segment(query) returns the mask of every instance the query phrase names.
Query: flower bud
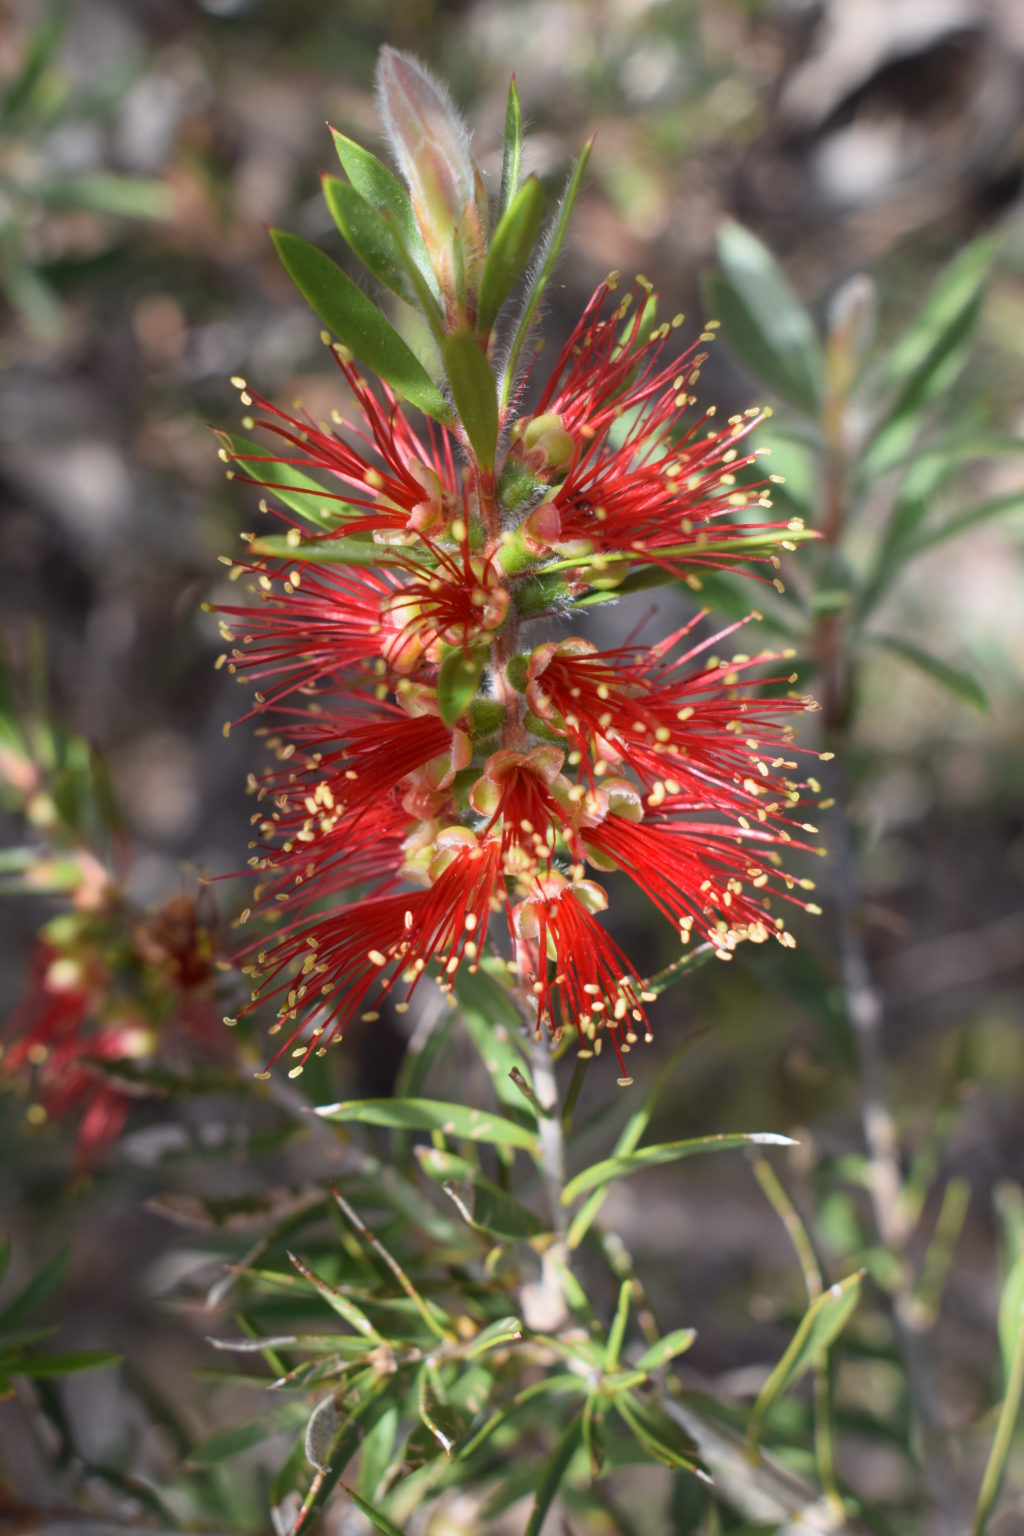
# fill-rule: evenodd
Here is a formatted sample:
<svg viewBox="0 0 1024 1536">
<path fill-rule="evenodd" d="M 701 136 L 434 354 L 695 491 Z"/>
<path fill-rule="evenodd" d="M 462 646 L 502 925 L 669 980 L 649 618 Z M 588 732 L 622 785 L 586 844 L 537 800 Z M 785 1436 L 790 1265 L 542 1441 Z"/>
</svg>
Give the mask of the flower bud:
<svg viewBox="0 0 1024 1536">
<path fill-rule="evenodd" d="M 470 153 L 470 135 L 447 90 L 412 56 L 386 47 L 382 49 L 377 69 L 378 106 L 394 151 L 411 194 L 415 216 L 443 292 L 451 310 L 465 311 L 467 297 L 476 293 L 486 253 L 487 201 L 482 176 Z"/>
</svg>

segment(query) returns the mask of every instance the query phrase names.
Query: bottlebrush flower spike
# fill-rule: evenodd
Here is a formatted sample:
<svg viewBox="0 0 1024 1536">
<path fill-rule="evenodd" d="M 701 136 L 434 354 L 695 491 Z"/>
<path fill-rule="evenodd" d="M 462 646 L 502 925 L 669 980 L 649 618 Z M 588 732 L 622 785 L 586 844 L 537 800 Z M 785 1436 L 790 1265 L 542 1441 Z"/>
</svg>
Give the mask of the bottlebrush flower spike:
<svg viewBox="0 0 1024 1536">
<path fill-rule="evenodd" d="M 651 994 L 599 921 L 609 896 L 593 875 L 634 882 L 678 931 L 728 959 L 742 940 L 793 942 L 779 908 L 804 901 L 811 882 L 785 871 L 786 851 L 812 851 L 792 726 L 811 701 L 794 693 L 789 654 L 724 652 L 739 624 L 697 641 L 694 621 L 652 645 L 603 649 L 564 628 L 578 604 L 604 595 L 629 573 L 700 586 L 699 570 L 776 557 L 800 528 L 735 519 L 770 504 L 748 436 L 763 413 L 753 410 L 715 429 L 712 410 L 687 418 L 710 330 L 671 361 L 666 347 L 679 321 L 652 330 L 646 283 L 609 306 L 615 279 L 597 290 L 528 414 L 519 411 L 527 387 L 499 357 L 518 358 L 551 262 L 535 259 L 522 320 L 511 339 L 498 311 L 526 261 L 539 189 L 509 185 L 483 281 L 491 301 L 480 335 L 471 331 L 474 231 L 487 228 L 466 135 L 445 97 L 413 61 L 385 49 L 379 73 L 381 101 L 447 301 L 443 314 L 429 294 L 423 306 L 463 420 L 414 432 L 389 386 L 368 384 L 343 347 L 331 348 L 359 421 L 282 412 L 238 382 L 275 450 L 225 435 L 223 456 L 285 507 L 286 537 L 252 540 L 248 560 L 232 568 L 259 601 L 222 607 L 231 668 L 263 684 L 256 706 L 277 711 L 269 743 L 279 762 L 250 785 L 256 794 L 256 912 L 274 928 L 241 956 L 254 987 L 244 1012 L 272 1002 L 293 1072 L 341 1036 L 350 1019 L 376 1020 L 381 996 L 407 998 L 430 969 L 445 988 L 484 960 L 509 976 L 529 1029 L 577 1030 L 582 1055 L 598 1054 L 606 1033 L 620 1059 L 649 1029 Z M 346 139 L 341 154 L 353 181 L 345 203 L 380 187 L 397 254 L 413 213 L 401 187 L 366 171 Z M 353 310 L 395 387 L 409 366 L 404 345 L 381 315 L 374 331 L 362 293 Z M 314 252 L 304 293 L 328 316 L 324 259 Z M 522 625 L 540 618 L 559 626 L 522 647 Z"/>
</svg>

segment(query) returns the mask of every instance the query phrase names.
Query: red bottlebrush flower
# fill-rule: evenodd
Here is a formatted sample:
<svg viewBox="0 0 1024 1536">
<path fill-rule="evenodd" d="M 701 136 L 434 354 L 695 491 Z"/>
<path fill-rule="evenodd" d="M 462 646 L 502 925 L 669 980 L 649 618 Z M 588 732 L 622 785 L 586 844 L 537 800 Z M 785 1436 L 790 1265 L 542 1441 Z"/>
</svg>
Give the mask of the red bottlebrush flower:
<svg viewBox="0 0 1024 1536">
<path fill-rule="evenodd" d="M 661 361 L 665 342 L 682 317 L 642 338 L 644 304 L 627 320 L 631 295 L 603 318 L 600 312 L 613 288 L 608 280 L 598 288 L 559 357 L 538 402 L 534 419 L 517 422 L 520 458 L 552 489 L 523 525 L 528 541 L 570 556 L 630 555 L 674 571 L 723 566 L 745 555 L 728 547 L 740 535 L 788 526 L 761 521 L 737 527 L 728 521 L 737 510 L 769 507 L 764 480 L 741 488 L 737 474 L 755 462 L 760 451 L 746 448 L 743 442 L 764 414 L 757 409 L 732 418 L 722 430 L 710 428 L 714 409 L 685 429 L 681 417 L 695 403 L 691 391 L 706 355 L 698 351 L 699 342 L 668 363 Z M 529 447 L 530 428 L 543 424 L 544 430 L 535 446 Z"/>
<path fill-rule="evenodd" d="M 4 1025 L 8 1041 L 0 1058 L 0 1073 L 11 1080 L 29 1075 L 34 1093 L 28 1119 L 37 1124 L 81 1114 L 76 1137 L 76 1166 L 84 1172 L 121 1131 L 131 1102 L 130 1096 L 104 1079 L 100 1064 L 147 1054 L 152 1043 L 148 1032 L 135 1020 L 96 1027 L 96 1007 L 109 987 L 109 976 L 97 962 L 83 963 L 40 941 L 34 955 L 29 993 Z"/>
<path fill-rule="evenodd" d="M 230 673 L 244 673 L 262 686 L 253 709 L 234 724 L 280 702 L 298 690 L 308 694 L 338 681 L 344 668 L 364 668 L 380 657 L 384 606 L 395 596 L 395 584 L 371 571 L 353 572 L 338 568 L 261 565 L 235 567 L 252 575 L 263 599 L 259 607 L 220 605 L 215 611 L 222 615 L 221 636 L 229 645 L 240 639 L 242 645 L 223 657 Z"/>
<path fill-rule="evenodd" d="M 608 906 L 604 889 L 587 879 L 571 883 L 555 871 L 538 879 L 529 897 L 515 908 L 512 915 L 519 952 L 519 967 L 530 988 L 538 1024 L 575 1028 L 583 1046 L 580 1054 L 585 1058 L 601 1051 L 600 1030 L 607 1030 L 623 1073 L 620 1083 L 629 1083 L 622 1055 L 639 1039 L 635 1026 L 641 1026 L 648 1041 L 651 1037 L 644 1004 L 652 998 L 644 992 L 622 952 L 591 914 Z"/>
<path fill-rule="evenodd" d="M 330 349 L 356 400 L 364 426 L 349 423 L 337 411 L 331 419 L 344 438 L 307 414 L 291 415 L 249 389 L 244 380 L 235 378 L 244 405 L 263 413 L 246 419 L 247 428 L 260 427 L 287 446 L 280 452 L 252 453 L 222 435 L 221 459 L 242 468 L 246 479 L 288 502 L 288 491 L 323 504 L 318 510 L 327 537 L 370 532 L 385 542 L 411 543 L 443 533 L 450 523 L 466 516 L 465 488 L 456 469 L 453 438 L 447 430 L 428 423 L 425 444 L 414 432 L 391 391 L 382 383 L 380 401 L 340 348 Z M 310 480 L 311 471 L 328 479 Z M 291 483 L 286 470 L 297 471 Z"/>
<path fill-rule="evenodd" d="M 742 620 L 671 656 L 704 615 L 698 615 L 686 626 L 645 651 L 629 647 L 603 652 L 579 637 L 541 645 L 527 662 L 526 700 L 533 714 L 572 745 L 572 759 L 592 778 L 628 767 L 651 795 L 650 804 L 688 796 L 695 804 L 727 813 L 757 814 L 758 796 L 749 786 L 752 773 L 761 775 L 765 757 L 781 765 L 780 750 L 792 751 L 790 717 L 811 707 L 806 697 L 761 697 L 752 689 L 796 682 L 795 674 L 752 677 L 745 675 L 752 668 L 791 659 L 792 653 L 738 654 L 724 660 L 713 654 L 701 668 L 692 663 L 742 627 Z"/>
<path fill-rule="evenodd" d="M 551 864 L 557 837 L 571 829 L 575 801 L 582 797 L 561 773 L 565 754 L 557 747 L 542 745 L 525 752 L 502 750 L 492 755 L 485 763 L 483 773 L 470 791 L 470 804 L 480 815 L 488 818 L 485 829 L 489 832 L 500 821 L 501 848 L 510 872 L 527 872 Z"/>
<path fill-rule="evenodd" d="M 464 961 L 474 962 L 485 937 L 501 867 L 501 845 L 494 839 L 479 841 L 470 830 L 454 826 L 433 839 L 428 888 L 406 893 L 372 897 L 323 913 L 313 925 L 294 926 L 269 945 L 252 971 L 260 980 L 251 1005 L 284 996 L 272 1032 L 278 1033 L 290 1022 L 295 1025 L 268 1064 L 268 1068 L 292 1047 L 301 1060 L 291 1073 L 296 1076 L 311 1054 L 340 1039 L 345 1027 L 377 985 L 383 998 L 403 981 L 411 993 L 430 961 L 443 961 L 442 981 L 449 981 Z M 371 1008 L 362 1018 L 371 1022 L 378 1014 Z M 308 1028 L 309 1038 L 294 1046 Z"/>
</svg>

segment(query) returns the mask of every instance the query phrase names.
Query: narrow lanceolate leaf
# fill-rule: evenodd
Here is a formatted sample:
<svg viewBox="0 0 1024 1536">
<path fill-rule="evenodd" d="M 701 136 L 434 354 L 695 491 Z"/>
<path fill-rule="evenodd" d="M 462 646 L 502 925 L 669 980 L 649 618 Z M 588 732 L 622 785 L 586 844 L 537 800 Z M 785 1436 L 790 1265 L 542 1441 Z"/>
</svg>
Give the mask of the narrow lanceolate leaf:
<svg viewBox="0 0 1024 1536">
<path fill-rule="evenodd" d="M 593 144 L 591 139 L 585 146 L 570 177 L 558 211 L 543 241 L 538 264 L 531 281 L 504 369 L 501 384 L 502 406 L 507 404 L 516 378 L 520 357 L 542 297 L 561 249 Z"/>
<path fill-rule="evenodd" d="M 641 1107 L 632 1114 L 621 1131 L 612 1152 L 612 1160 L 620 1159 L 632 1153 L 643 1137 L 663 1088 L 667 1083 L 674 1067 L 701 1036 L 696 1032 L 676 1047 L 664 1069 L 657 1076 L 653 1087 Z M 577 1247 L 582 1241 L 599 1212 L 607 1194 L 607 1185 L 603 1185 L 594 1190 L 575 1214 L 569 1227 L 567 1242 L 570 1249 Z"/>
<path fill-rule="evenodd" d="M 1024 507 L 1024 492 L 1017 490 L 993 498 L 948 519 L 937 527 L 928 529 L 917 537 L 911 551 L 913 555 L 934 547 L 973 529 L 983 523 L 1004 516 L 1020 512 Z"/>
<path fill-rule="evenodd" d="M 709 284 L 710 306 L 721 323 L 723 337 L 760 380 L 809 415 L 817 415 L 821 394 L 823 374 L 822 352 L 812 319 L 789 285 L 772 253 L 748 229 L 729 221 L 718 235 L 718 254 L 724 273 L 713 276 Z"/>
<path fill-rule="evenodd" d="M 511 1072 L 522 1069 L 525 1059 L 521 1042 L 523 1023 L 515 1001 L 497 979 L 483 965 L 475 974 L 463 966 L 455 977 L 454 988 L 459 1005 L 458 1014 L 489 1074 L 496 1096 L 504 1112 L 510 1112 L 513 1119 L 534 1119 L 529 1105 L 512 1081 Z"/>
<path fill-rule="evenodd" d="M 385 1536 L 403 1536 L 402 1532 L 390 1519 L 347 1484 L 341 1483 L 340 1485 L 348 1496 L 374 1528 Z"/>
<path fill-rule="evenodd" d="M 407 271 L 396 233 L 387 220 L 348 183 L 338 178 L 325 175 L 322 179 L 324 197 L 336 226 L 353 251 L 368 270 L 402 299 L 414 306 L 418 296 Z"/>
<path fill-rule="evenodd" d="M 796 1144 L 791 1138 L 775 1133 L 720 1133 L 709 1136 L 653 1145 L 596 1163 L 569 1181 L 562 1193 L 562 1203 L 567 1204 L 582 1194 L 648 1168 L 677 1161 L 698 1154 L 734 1149 L 752 1145 L 792 1146 Z"/>
<path fill-rule="evenodd" d="M 61 1354 L 37 1355 L 12 1361 L 7 1364 L 7 1368 L 13 1375 L 23 1375 L 30 1378 L 57 1377 L 117 1364 L 123 1358 L 117 1354 L 101 1351 L 78 1351 Z"/>
<path fill-rule="evenodd" d="M 462 1423 L 447 1399 L 439 1373 L 428 1364 L 421 1369 L 418 1380 L 418 1403 L 420 1419 L 438 1442 L 446 1454 L 451 1458 L 462 1431 Z"/>
<path fill-rule="evenodd" d="M 361 146 L 332 128 L 333 141 L 341 164 L 354 188 L 369 205 L 393 224 L 403 247 L 410 257 L 436 300 L 438 294 L 437 279 L 416 220 L 411 198 L 406 188 L 382 162 Z"/>
<path fill-rule="evenodd" d="M 540 1536 L 547 1514 L 568 1471 L 574 1456 L 582 1442 L 582 1428 L 581 1413 L 573 1417 L 541 1471 L 534 1502 L 524 1536 Z"/>
<path fill-rule="evenodd" d="M 293 539 L 288 535 L 269 535 L 251 541 L 248 547 L 250 554 L 262 557 L 329 565 L 365 566 L 393 563 L 398 556 L 390 554 L 387 548 L 349 535 L 327 538 Z"/>
<path fill-rule="evenodd" d="M 290 1402 L 261 1415 L 257 1419 L 237 1424 L 216 1433 L 188 1453 L 188 1464 L 202 1466 L 213 1465 L 238 1455 L 285 1431 L 305 1427 L 309 1415 L 307 1407 L 303 1403 Z"/>
<path fill-rule="evenodd" d="M 270 455 L 266 447 L 256 442 L 218 429 L 215 434 L 222 450 L 222 458 L 234 466 L 236 474 L 271 492 L 272 497 L 320 530 L 334 530 L 346 519 L 358 519 L 361 515 L 359 509 L 351 505 L 344 496 L 327 489 L 296 466 L 289 465 Z"/>
<path fill-rule="evenodd" d="M 67 1248 L 61 1250 L 29 1280 L 0 1314 L 0 1333 L 19 1327 L 39 1311 L 63 1282 L 67 1272 L 70 1256 Z"/>
<path fill-rule="evenodd" d="M 924 413 L 951 388 L 964 364 L 978 318 L 984 293 L 1000 244 L 998 237 L 985 236 L 969 245 L 944 272 L 914 322 L 888 354 L 876 391 L 889 392 L 890 398 L 874 437 L 860 459 L 859 472 L 866 484 L 906 455 L 918 433 Z"/>
<path fill-rule="evenodd" d="M 801 1378 L 821 1357 L 841 1331 L 858 1304 L 864 1270 L 858 1272 L 831 1286 L 813 1302 L 804 1315 L 788 1347 L 762 1389 L 753 1408 L 748 1433 L 748 1443 L 752 1448 L 756 1443 L 766 1414 L 778 1398 Z"/>
<path fill-rule="evenodd" d="M 446 337 L 443 344 L 444 361 L 456 408 L 479 464 L 488 471 L 493 467 L 499 423 L 496 382 L 485 352 L 470 330 L 460 330 Z"/>
<path fill-rule="evenodd" d="M 983 1536 L 997 1498 L 1019 1413 L 1024 1383 L 1024 1228 L 1021 1221 L 1020 1191 L 1012 1189 L 1000 1191 L 1008 1265 L 1000 1299 L 999 1316 L 1000 1343 L 1005 1375 L 1005 1387 L 991 1452 L 984 1472 L 972 1528 L 972 1536 Z"/>
<path fill-rule="evenodd" d="M 484 1354 L 490 1350 L 520 1340 L 523 1334 L 523 1324 L 517 1317 L 509 1316 L 498 1320 L 481 1330 L 462 1351 L 467 1360 Z"/>
<path fill-rule="evenodd" d="M 642 1354 L 635 1364 L 635 1369 L 647 1373 L 661 1369 L 678 1356 L 689 1350 L 697 1337 L 695 1329 L 678 1329 L 667 1334 Z"/>
<path fill-rule="evenodd" d="M 870 639 L 874 645 L 882 647 L 910 664 L 958 698 L 984 713 L 988 707 L 988 701 L 983 688 L 970 673 L 941 659 L 914 645 L 895 637 L 872 635 Z"/>
<path fill-rule="evenodd" d="M 317 1108 L 315 1112 L 324 1118 L 341 1122 L 356 1122 L 400 1129 L 437 1131 L 453 1138 L 520 1148 L 536 1155 L 538 1151 L 537 1137 L 525 1128 L 500 1116 L 450 1102 L 426 1099 L 369 1099 L 343 1102 Z"/>
<path fill-rule="evenodd" d="M 522 135 L 521 112 L 515 76 L 510 81 L 506 112 L 498 215 L 499 221 L 510 205 L 518 189 L 522 155 Z"/>
<path fill-rule="evenodd" d="M 482 275 L 478 301 L 477 328 L 483 335 L 489 333 L 502 306 L 525 269 L 538 236 L 543 215 L 544 196 L 537 177 L 530 177 L 523 185 L 503 214 L 493 236 Z"/>
<path fill-rule="evenodd" d="M 482 672 L 490 654 L 489 647 L 480 646 L 466 650 L 454 649 L 445 658 L 440 669 L 437 688 L 438 707 L 442 722 L 451 727 L 465 713 L 476 694 Z"/>
<path fill-rule="evenodd" d="M 450 425 L 454 420 L 452 410 L 419 360 L 383 314 L 333 260 L 301 237 L 272 229 L 271 236 L 281 262 L 303 296 L 332 332 L 368 369 L 389 384 L 396 393 L 438 421 Z"/>
</svg>

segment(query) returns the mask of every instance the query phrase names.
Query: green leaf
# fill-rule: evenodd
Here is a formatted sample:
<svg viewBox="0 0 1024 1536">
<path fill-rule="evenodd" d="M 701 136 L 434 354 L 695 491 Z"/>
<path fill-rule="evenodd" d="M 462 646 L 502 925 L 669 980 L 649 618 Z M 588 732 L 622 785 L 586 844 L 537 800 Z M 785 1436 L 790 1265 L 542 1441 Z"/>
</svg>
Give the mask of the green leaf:
<svg viewBox="0 0 1024 1536">
<path fill-rule="evenodd" d="M 248 547 L 250 553 L 259 557 L 298 561 L 317 564 L 359 566 L 381 565 L 391 563 L 394 557 L 389 554 L 387 548 L 347 535 L 322 539 L 317 538 L 293 542 L 288 535 L 269 535 L 252 540 Z"/>
<path fill-rule="evenodd" d="M 65 1247 L 36 1273 L 17 1294 L 0 1315 L 0 1333 L 19 1327 L 39 1311 L 63 1282 L 66 1276 L 70 1258 L 70 1251 Z"/>
<path fill-rule="evenodd" d="M 517 1317 L 509 1316 L 497 1320 L 481 1330 L 462 1351 L 466 1359 L 474 1359 L 495 1348 L 521 1340 L 523 1333 L 523 1324 Z"/>
<path fill-rule="evenodd" d="M 522 1019 L 515 1002 L 500 982 L 482 965 L 475 974 L 463 966 L 456 975 L 454 989 L 459 1005 L 458 1013 L 489 1074 L 498 1101 L 511 1118 L 531 1119 L 531 1108 L 509 1077 L 513 1069 L 522 1069 L 525 1058 L 521 1047 Z"/>
<path fill-rule="evenodd" d="M 858 1304 L 864 1270 L 859 1271 L 832 1285 L 809 1306 L 785 1352 L 763 1387 L 754 1405 L 748 1430 L 748 1446 L 755 1447 L 765 1415 L 778 1398 L 801 1378 L 821 1357 L 841 1331 Z"/>
<path fill-rule="evenodd" d="M 12 1374 L 18 1374 L 32 1378 L 57 1377 L 95 1369 L 119 1363 L 122 1357 L 118 1354 L 102 1351 L 76 1351 L 62 1354 L 38 1355 L 11 1362 L 8 1367 Z"/>
<path fill-rule="evenodd" d="M 50 183 L 45 200 L 63 208 L 76 207 L 120 217 L 154 221 L 169 218 L 174 204 L 171 186 L 159 180 L 121 175 L 108 172 L 95 172 L 70 179 Z"/>
<path fill-rule="evenodd" d="M 329 1284 L 296 1255 L 289 1251 L 288 1256 L 290 1262 L 300 1275 L 312 1284 L 327 1303 L 360 1336 L 373 1342 L 381 1342 L 382 1338 L 362 1309 L 335 1287 Z"/>
<path fill-rule="evenodd" d="M 443 356 L 455 406 L 479 464 L 489 471 L 493 466 L 499 425 L 496 383 L 486 354 L 471 331 L 465 329 L 448 334 L 443 343 Z"/>
<path fill-rule="evenodd" d="M 417 357 L 377 307 L 332 259 L 299 236 L 271 229 L 271 237 L 283 266 L 311 307 L 357 358 L 399 395 L 441 423 L 451 425 L 454 419 L 452 410 Z"/>
<path fill-rule="evenodd" d="M 444 659 L 439 672 L 437 687 L 438 706 L 441 719 L 446 726 L 453 727 L 465 712 L 476 695 L 483 669 L 490 656 L 490 648 L 485 645 L 463 650 L 459 648 L 452 649 Z"/>
<path fill-rule="evenodd" d="M 791 1138 L 775 1133 L 719 1133 L 708 1136 L 652 1145 L 598 1162 L 579 1174 L 566 1185 L 561 1196 L 562 1203 L 568 1204 L 582 1194 L 648 1168 L 673 1162 L 698 1154 L 735 1149 L 752 1145 L 796 1146 Z"/>
<path fill-rule="evenodd" d="M 325 201 L 339 231 L 366 268 L 399 297 L 414 306 L 418 300 L 418 295 L 408 273 L 396 232 L 386 219 L 361 196 L 352 185 L 337 178 L 325 175 L 321 180 Z"/>
<path fill-rule="evenodd" d="M 914 555 L 959 536 L 983 523 L 1004 515 L 1021 511 L 1024 506 L 1024 492 L 1017 490 L 993 498 L 950 518 L 940 526 L 925 531 L 915 539 L 910 553 Z"/>
<path fill-rule="evenodd" d="M 632 1281 L 628 1278 L 621 1283 L 616 1310 L 607 1338 L 602 1366 L 603 1373 L 608 1375 L 617 1369 L 628 1320 L 632 1288 Z"/>
<path fill-rule="evenodd" d="M 303 1403 L 290 1402 L 265 1413 L 256 1419 L 238 1424 L 217 1432 L 189 1452 L 187 1459 L 189 1464 L 197 1466 L 215 1465 L 260 1445 L 278 1434 L 305 1426 L 309 1416 L 309 1408 Z"/>
<path fill-rule="evenodd" d="M 1004 1184 L 997 1191 L 996 1202 L 1002 1216 L 1005 1276 L 1000 1296 L 999 1315 L 999 1335 L 1005 1382 L 1005 1388 L 992 1447 L 982 1480 L 972 1528 L 972 1536 L 983 1536 L 997 1498 L 1019 1413 L 1024 1383 L 1024 1200 L 1018 1187 Z"/>
<path fill-rule="evenodd" d="M 438 1442 L 448 1457 L 452 1457 L 463 1427 L 458 1416 L 447 1399 L 442 1381 L 436 1368 L 428 1364 L 420 1370 L 418 1381 L 418 1402 L 420 1419 Z"/>
<path fill-rule="evenodd" d="M 630 1392 L 617 1393 L 612 1401 L 615 1409 L 654 1461 L 691 1473 L 697 1470 L 693 1444 L 674 1422 L 654 1404 L 646 1402 Z"/>
<path fill-rule="evenodd" d="M 439 296 L 437 279 L 417 222 L 410 195 L 404 186 L 382 162 L 361 146 L 332 128 L 333 141 L 341 164 L 354 188 L 370 207 L 392 222 L 402 246 L 415 265 L 435 299 Z"/>
<path fill-rule="evenodd" d="M 489 248 L 481 280 L 478 302 L 477 329 L 484 335 L 489 333 L 500 310 L 527 266 L 538 236 L 543 215 L 544 197 L 540 182 L 532 175 L 521 187 L 499 220 Z"/>
<path fill-rule="evenodd" d="M 465 1220 L 474 1228 L 503 1241 L 535 1238 L 548 1231 L 548 1227 L 534 1212 L 486 1178 L 467 1160 L 435 1148 L 417 1148 L 420 1165 L 427 1175 L 441 1183 Z"/>
<path fill-rule="evenodd" d="M 516 379 L 520 357 L 540 301 L 551 275 L 567 231 L 570 217 L 581 186 L 583 177 L 593 144 L 591 139 L 585 146 L 570 177 L 559 208 L 542 243 L 539 263 L 530 284 L 502 373 L 501 400 L 503 407 L 507 405 Z"/>
<path fill-rule="evenodd" d="M 578 1412 L 572 1419 L 561 1436 L 554 1450 L 542 1469 L 537 1486 L 535 1498 L 524 1536 L 540 1536 L 545 1519 L 573 1459 L 582 1442 L 582 1417 Z"/>
<path fill-rule="evenodd" d="M 435 1131 L 452 1138 L 464 1138 L 475 1142 L 520 1148 L 536 1156 L 539 1150 L 536 1136 L 524 1127 L 497 1115 L 451 1102 L 420 1098 L 401 1099 L 370 1099 L 341 1102 L 317 1108 L 314 1112 L 324 1118 L 338 1122 L 354 1122 L 401 1129 Z"/>
<path fill-rule="evenodd" d="M 648 1125 L 662 1091 L 668 1082 L 675 1066 L 702 1035 L 696 1033 L 680 1043 L 656 1078 L 654 1084 L 643 1105 L 631 1115 L 620 1133 L 612 1153 L 612 1160 L 631 1154 L 638 1145 Z M 600 1210 L 607 1195 L 607 1185 L 594 1191 L 573 1217 L 566 1237 L 569 1250 L 579 1246 Z"/>
<path fill-rule="evenodd" d="M 635 1370 L 651 1373 L 662 1368 L 675 1358 L 690 1349 L 697 1336 L 694 1329 L 677 1329 L 665 1335 L 642 1354 L 635 1364 Z"/>
<path fill-rule="evenodd" d="M 818 414 L 822 390 L 823 362 L 820 343 L 812 319 L 789 285 L 771 251 L 747 229 L 730 220 L 720 231 L 717 250 L 724 274 L 714 274 L 709 282 L 709 304 L 721 323 L 723 337 L 757 378 L 812 417 Z"/>
<path fill-rule="evenodd" d="M 402 1532 L 378 1509 L 363 1498 L 350 1486 L 342 1482 L 338 1485 L 343 1488 L 345 1492 L 374 1528 L 385 1536 L 403 1536 Z"/>
<path fill-rule="evenodd" d="M 888 354 L 879 380 L 871 384 L 872 394 L 889 391 L 892 396 L 875 434 L 859 461 L 860 476 L 868 484 L 907 453 L 930 406 L 952 387 L 963 366 L 972 340 L 985 289 L 1001 243 L 998 236 L 985 236 L 968 245 L 941 276 L 933 292 L 909 328 Z"/>
<path fill-rule="evenodd" d="M 510 81 L 506 110 L 501 179 L 498 209 L 499 221 L 509 207 L 518 190 L 522 153 L 522 135 L 521 112 L 515 76 L 514 73 Z"/>
<path fill-rule="evenodd" d="M 953 695 L 984 713 L 988 707 L 987 698 L 981 686 L 970 673 L 934 656 L 918 647 L 895 637 L 874 634 L 868 637 L 872 644 L 881 647 L 909 663 Z"/>
</svg>

